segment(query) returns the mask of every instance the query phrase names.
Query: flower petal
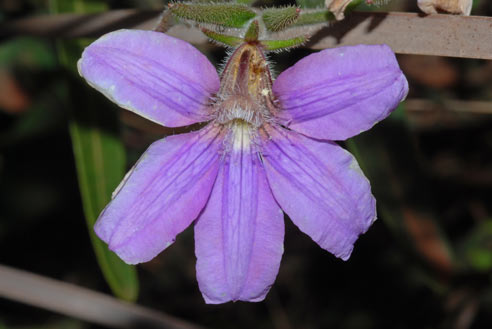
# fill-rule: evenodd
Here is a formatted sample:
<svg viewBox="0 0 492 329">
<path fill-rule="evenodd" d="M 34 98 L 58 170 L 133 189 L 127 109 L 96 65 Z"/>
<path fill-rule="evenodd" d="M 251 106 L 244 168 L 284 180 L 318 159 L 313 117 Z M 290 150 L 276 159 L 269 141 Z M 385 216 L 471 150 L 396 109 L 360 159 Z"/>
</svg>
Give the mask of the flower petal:
<svg viewBox="0 0 492 329">
<path fill-rule="evenodd" d="M 352 155 L 334 143 L 314 140 L 292 131 L 281 128 L 269 127 L 267 131 L 269 136 L 263 148 L 264 162 L 268 180 L 274 196 L 276 200 L 296 225 L 322 247 L 344 260 L 349 258 L 355 242 L 359 235 L 366 232 L 376 218 L 375 200 L 371 193 L 369 184 Z"/>
<path fill-rule="evenodd" d="M 105 35 L 86 48 L 78 64 L 80 74 L 86 79 L 88 83 L 120 106 L 157 123 L 170 127 L 182 126 L 208 120 L 208 111 L 206 107 L 211 95 L 219 89 L 219 79 L 215 69 L 205 56 L 188 43 L 159 32 L 131 30 L 120 30 Z"/>
<path fill-rule="evenodd" d="M 332 140 L 344 140 L 370 128 L 375 124 L 389 115 L 406 96 L 408 89 L 408 82 L 399 67 L 394 54 L 387 45 L 359 45 L 325 50 L 304 58 L 282 73 L 273 84 L 273 91 L 281 102 L 283 110 L 279 113 L 279 117 L 284 124 L 292 129 L 314 138 Z"/>
<path fill-rule="evenodd" d="M 211 195 L 210 199 L 195 225 L 195 251 L 197 258 L 197 276 L 200 288 L 206 302 L 215 304 L 238 300 L 249 301 L 260 301 L 264 299 L 277 275 L 283 251 L 284 228 L 283 213 L 273 198 L 257 153 L 253 151 L 246 131 L 243 136 L 236 136 L 233 150 L 224 159 Z"/>
<path fill-rule="evenodd" d="M 117 192 L 114 198 L 101 214 L 95 226 L 96 234 L 109 245 L 110 249 L 116 253 L 127 263 L 134 264 L 150 260 L 173 242 L 177 234 L 184 230 L 198 215 L 205 205 L 209 196 L 219 168 L 219 151 L 222 141 L 218 130 L 209 126 L 196 132 L 171 136 L 153 143 L 143 155 Z"/>
</svg>

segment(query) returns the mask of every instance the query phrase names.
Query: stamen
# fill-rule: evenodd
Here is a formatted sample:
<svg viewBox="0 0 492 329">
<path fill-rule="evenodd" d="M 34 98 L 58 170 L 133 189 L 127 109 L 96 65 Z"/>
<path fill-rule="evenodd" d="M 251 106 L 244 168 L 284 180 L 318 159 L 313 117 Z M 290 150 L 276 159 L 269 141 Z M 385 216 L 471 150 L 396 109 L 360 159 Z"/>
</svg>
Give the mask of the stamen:
<svg viewBox="0 0 492 329">
<path fill-rule="evenodd" d="M 232 143 L 233 151 L 242 151 L 250 148 L 251 142 L 251 127 L 248 123 L 243 120 L 234 120 L 231 125 L 232 136 Z"/>
</svg>

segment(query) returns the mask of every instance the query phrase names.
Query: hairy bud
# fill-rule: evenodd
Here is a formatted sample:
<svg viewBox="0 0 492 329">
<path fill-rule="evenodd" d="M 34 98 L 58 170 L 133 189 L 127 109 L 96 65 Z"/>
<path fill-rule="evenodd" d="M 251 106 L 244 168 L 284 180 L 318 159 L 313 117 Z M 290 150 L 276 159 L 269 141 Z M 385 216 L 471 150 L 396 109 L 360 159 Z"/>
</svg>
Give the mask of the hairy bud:
<svg viewBox="0 0 492 329">
<path fill-rule="evenodd" d="M 175 16 L 179 18 L 193 21 L 199 23 L 204 23 L 213 24 L 226 27 L 239 28 L 243 27 L 247 22 L 256 16 L 256 13 L 251 9 L 245 5 L 225 3 L 215 4 L 217 3 L 209 4 L 177 3 L 173 3 L 168 5 L 170 12 Z"/>
<path fill-rule="evenodd" d="M 265 26 L 267 30 L 275 32 L 283 30 L 295 23 L 299 16 L 300 10 L 299 8 L 292 6 L 282 8 L 272 8 L 264 10 L 262 16 Z"/>
</svg>

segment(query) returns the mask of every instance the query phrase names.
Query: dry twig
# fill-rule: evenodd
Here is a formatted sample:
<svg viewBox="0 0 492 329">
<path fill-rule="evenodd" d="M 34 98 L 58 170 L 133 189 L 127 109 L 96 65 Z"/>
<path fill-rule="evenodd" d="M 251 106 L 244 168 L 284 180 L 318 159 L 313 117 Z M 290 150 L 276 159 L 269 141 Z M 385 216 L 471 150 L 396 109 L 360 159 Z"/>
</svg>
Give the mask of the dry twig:
<svg viewBox="0 0 492 329">
<path fill-rule="evenodd" d="M 0 297 L 6 298 L 87 321 L 97 324 L 114 328 L 181 329 L 198 329 L 203 328 L 168 315 L 133 304 L 126 303 L 109 296 L 67 283 L 44 277 L 31 273 L 0 265 Z"/>
</svg>

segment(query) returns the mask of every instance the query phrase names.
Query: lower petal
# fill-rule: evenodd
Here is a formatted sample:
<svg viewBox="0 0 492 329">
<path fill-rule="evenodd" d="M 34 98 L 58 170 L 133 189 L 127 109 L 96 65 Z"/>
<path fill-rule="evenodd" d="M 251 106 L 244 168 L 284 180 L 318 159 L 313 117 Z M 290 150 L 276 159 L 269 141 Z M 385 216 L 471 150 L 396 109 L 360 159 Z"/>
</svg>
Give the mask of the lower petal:
<svg viewBox="0 0 492 329">
<path fill-rule="evenodd" d="M 235 132 L 233 149 L 225 156 L 209 201 L 195 226 L 195 250 L 197 258 L 197 277 L 201 291 L 207 303 L 215 304 L 238 300 L 249 301 L 260 301 L 264 299 L 277 275 L 283 251 L 284 228 L 283 213 L 273 198 L 257 153 L 252 150 L 247 130 Z"/>
<path fill-rule="evenodd" d="M 108 244 L 109 248 L 127 263 L 134 264 L 147 261 L 153 258 L 160 252 L 174 242 L 176 235 L 183 231 L 198 215 L 205 205 L 217 175 L 219 164 L 219 149 L 222 143 L 220 132 L 210 127 L 206 127 L 200 131 L 172 136 L 156 142 L 151 145 L 115 192 L 114 198 L 101 214 L 95 226 L 95 233 Z"/>
<path fill-rule="evenodd" d="M 376 218 L 375 200 L 371 193 L 369 182 L 363 174 L 353 156 L 335 143 L 315 140 L 289 130 L 277 127 L 271 127 L 266 130 L 269 136 L 266 140 L 263 150 L 265 168 L 270 186 L 276 200 L 296 225 L 322 247 L 344 260 L 349 258 L 356 240 L 360 234 L 365 233 Z"/>
</svg>

